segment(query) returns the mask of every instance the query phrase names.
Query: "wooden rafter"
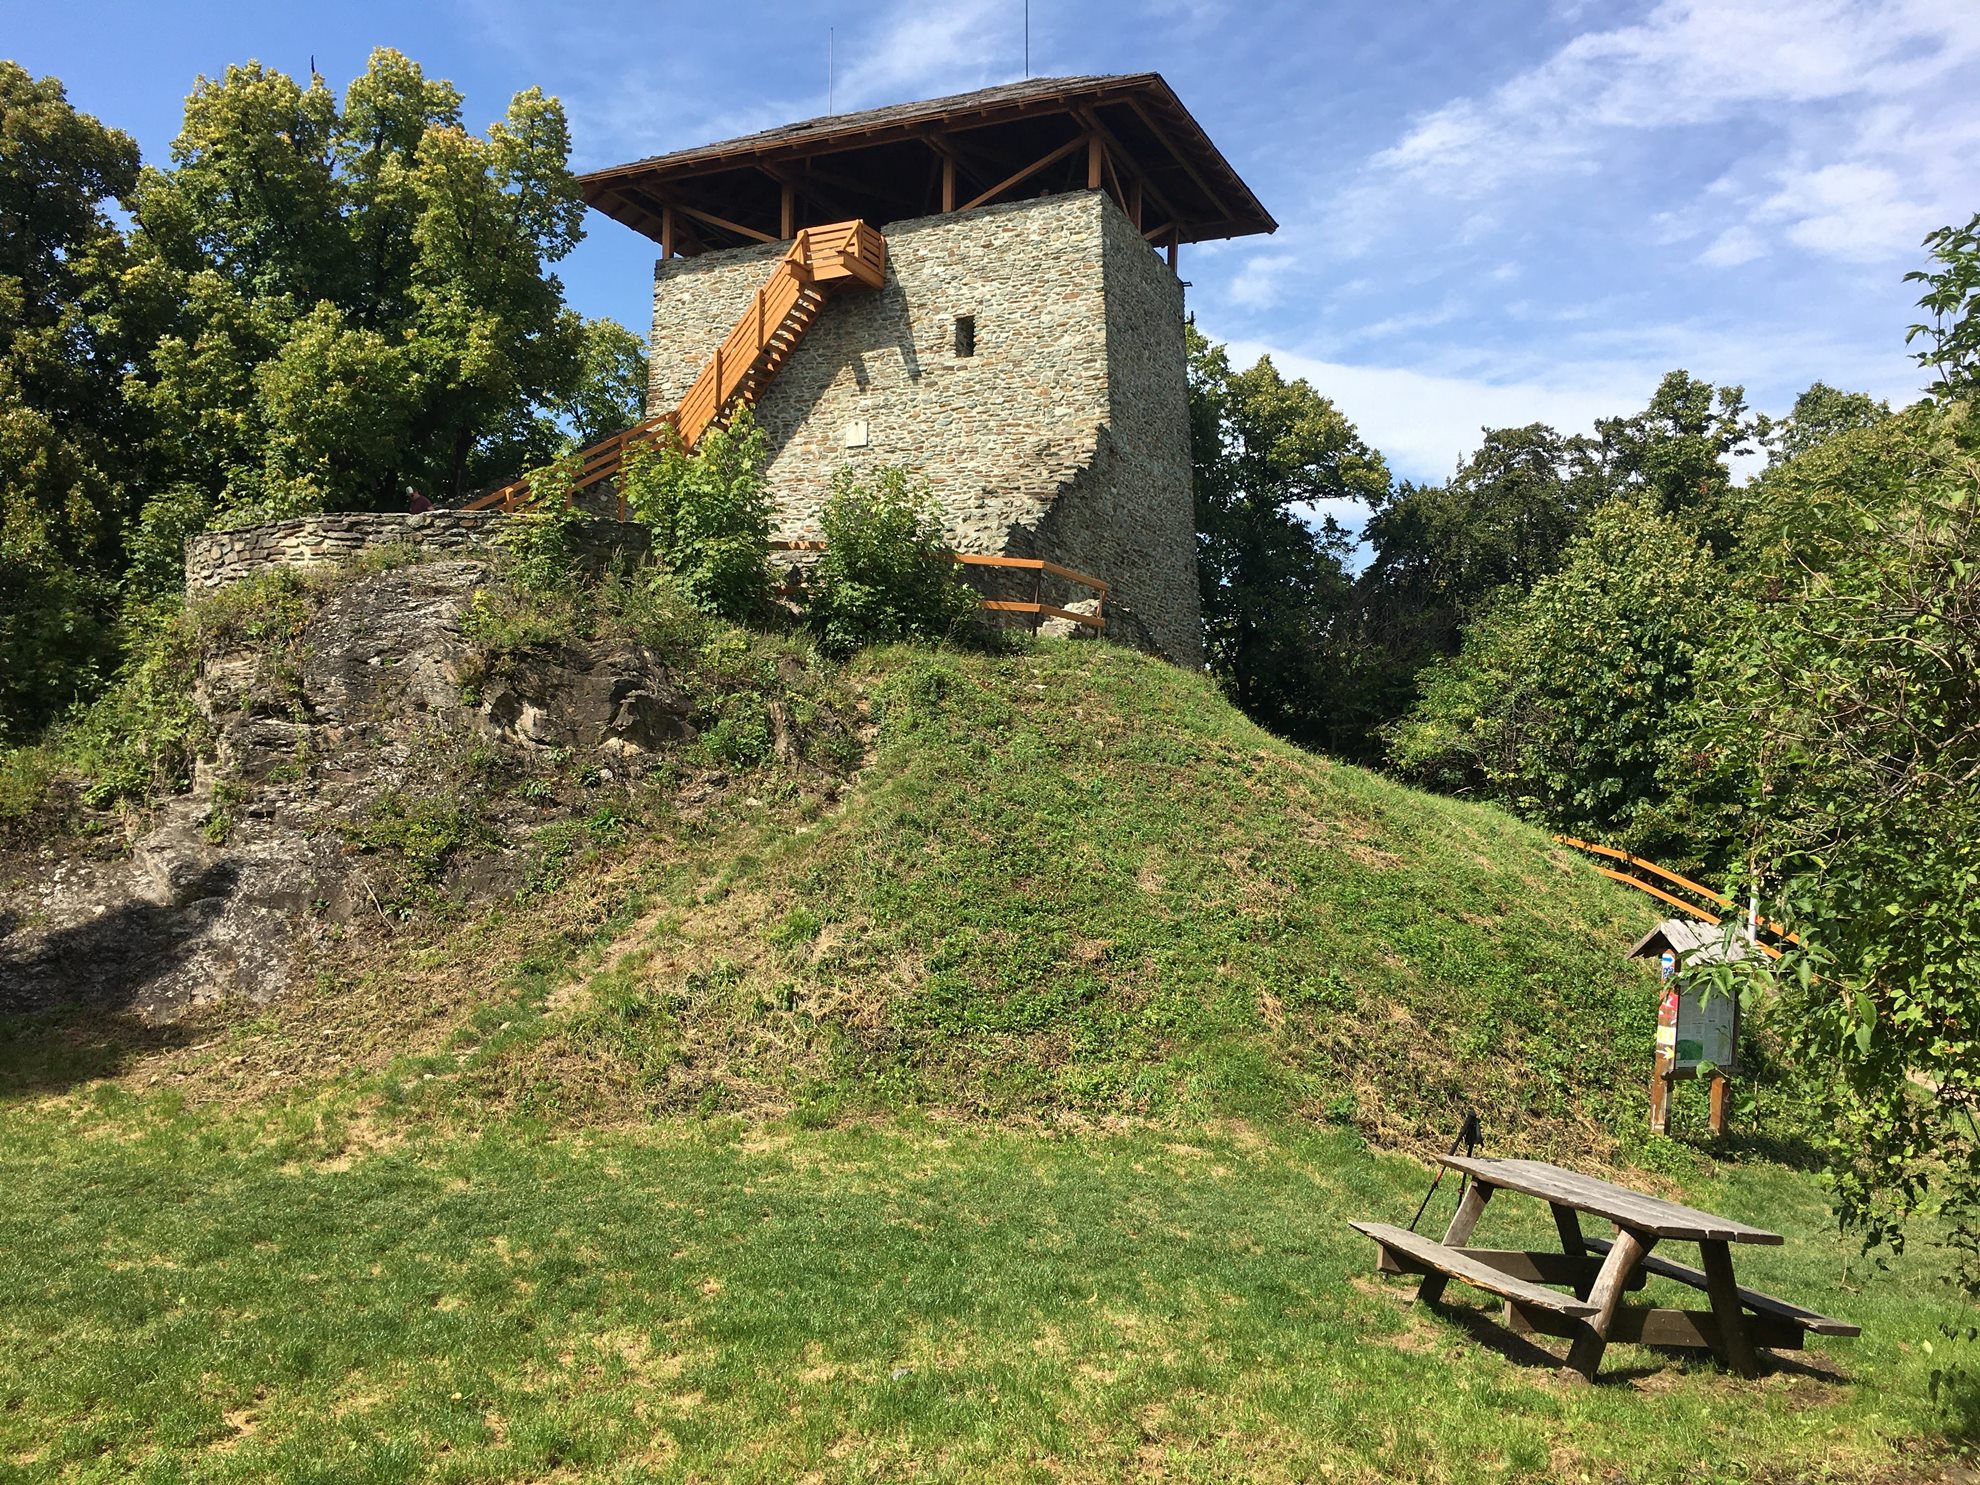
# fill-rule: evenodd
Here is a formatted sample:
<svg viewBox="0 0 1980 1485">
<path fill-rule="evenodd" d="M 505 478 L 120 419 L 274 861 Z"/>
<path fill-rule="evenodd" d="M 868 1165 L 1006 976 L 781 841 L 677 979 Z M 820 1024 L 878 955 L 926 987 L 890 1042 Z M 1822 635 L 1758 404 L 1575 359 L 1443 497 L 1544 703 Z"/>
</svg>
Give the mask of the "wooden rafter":
<svg viewBox="0 0 1980 1485">
<path fill-rule="evenodd" d="M 966 203 L 959 209 L 966 211 L 988 203 L 1008 190 L 1086 146 L 1090 137 L 1083 130 L 1082 133 L 1050 153 L 1018 171 Z"/>
<path fill-rule="evenodd" d="M 707 225 L 756 242 L 771 243 L 780 240 L 772 234 L 732 221 L 695 207 L 677 201 L 669 203 L 675 211 Z"/>
<path fill-rule="evenodd" d="M 1184 217 L 1171 200 L 1131 164 L 1133 155 L 1092 108 L 1076 110 L 1081 120 L 1109 146 L 1110 153 L 1119 159 L 1136 185 L 1137 190 L 1144 192 L 1173 223 L 1180 223 Z M 1139 209 L 1129 212 L 1139 225 Z"/>
<path fill-rule="evenodd" d="M 1166 131 L 1153 117 L 1139 99 L 1129 96 L 1127 102 L 1158 142 L 1182 167 L 1191 179 L 1219 211 L 1228 219 L 1233 215 L 1224 199 L 1204 178 L 1187 157 L 1175 145 Z"/>
</svg>

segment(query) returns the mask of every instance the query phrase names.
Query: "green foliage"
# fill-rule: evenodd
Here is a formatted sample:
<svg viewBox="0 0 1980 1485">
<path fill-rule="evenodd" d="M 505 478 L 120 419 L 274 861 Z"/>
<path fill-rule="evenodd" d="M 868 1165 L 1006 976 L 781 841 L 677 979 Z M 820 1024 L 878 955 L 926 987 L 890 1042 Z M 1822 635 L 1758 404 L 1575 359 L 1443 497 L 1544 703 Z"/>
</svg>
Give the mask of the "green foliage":
<svg viewBox="0 0 1980 1485">
<path fill-rule="evenodd" d="M 1890 414 L 1889 404 L 1863 393 L 1847 393 L 1818 381 L 1797 397 L 1789 416 L 1773 424 L 1766 439 L 1769 469 L 1804 455 L 1828 439 L 1853 430 L 1871 427 Z"/>
<path fill-rule="evenodd" d="M 1722 552 L 1738 521 L 1733 505 L 1730 458 L 1751 451 L 1770 432 L 1769 420 L 1751 415 L 1739 386 L 1717 387 L 1679 370 L 1665 374 L 1645 411 L 1627 418 L 1596 421 L 1606 479 L 1614 492 L 1630 494 L 1650 509 L 1686 523 Z"/>
<path fill-rule="evenodd" d="M 1871 1240 L 1901 1244 L 1907 1224 L 1929 1202 L 1950 1230 L 1958 1279 L 1969 1297 L 1980 1296 L 1980 1041 L 1973 1012 L 1980 975 L 1980 575 L 1980 413 L 1972 403 L 1925 404 L 1829 439 L 1764 478 L 1740 557 L 1743 597 L 1717 655 L 1711 700 L 1719 747 L 1751 777 L 1749 861 L 1755 884 L 1804 940 L 1771 969 L 1792 1050 L 1825 1077 L 1821 1112 L 1845 1217 Z"/>
<path fill-rule="evenodd" d="M 863 479 L 848 466 L 838 471 L 820 521 L 827 548 L 805 577 L 805 602 L 809 619 L 826 653 L 844 657 L 870 645 L 907 640 L 940 641 L 952 639 L 973 621 L 978 609 L 977 595 L 956 576 L 938 510 L 926 485 L 914 485 L 903 468 L 888 466 Z"/>
<path fill-rule="evenodd" d="M 1334 643 L 1345 652 L 1353 680 L 1337 707 L 1337 747 L 1356 756 L 1380 756 L 1382 729 L 1410 707 L 1419 674 L 1433 661 L 1456 653 L 1462 632 L 1485 610 L 1558 569 L 1571 538 L 1583 530 L 1589 513 L 1607 493 L 1598 444 L 1585 437 L 1567 437 L 1536 423 L 1522 428 L 1487 430 L 1479 447 L 1444 485 L 1401 484 L 1391 496 L 1378 500 L 1362 534 L 1376 554 L 1355 584 L 1353 622 Z"/>
<path fill-rule="evenodd" d="M 1342 561 L 1349 547 L 1346 533 L 1330 518 L 1314 524 L 1302 508 L 1317 502 L 1350 499 L 1379 502 L 1389 490 L 1388 468 L 1335 406 L 1301 379 L 1288 383 L 1266 357 L 1246 372 L 1232 371 L 1225 351 L 1189 327 L 1189 401 L 1199 580 L 1209 669 L 1240 708 L 1263 724 L 1298 741 L 1332 743 L 1346 682 L 1340 639 L 1353 591 Z"/>
<path fill-rule="evenodd" d="M 396 508 L 407 484 L 451 498 L 553 455 L 568 425 L 585 434 L 626 407 L 626 333 L 589 325 L 563 305 L 561 284 L 549 270 L 578 240 L 583 206 L 567 166 L 568 134 L 560 105 L 533 89 L 516 95 L 503 118 L 478 139 L 462 128 L 460 93 L 396 52 L 380 48 L 339 102 L 318 76 L 305 85 L 256 63 L 201 81 L 189 99 L 169 170 L 147 170 L 136 194 L 138 283 L 157 308 L 158 329 L 132 394 L 155 421 L 162 484 L 196 489 L 226 519 L 258 519 L 318 508 Z"/>
<path fill-rule="evenodd" d="M 515 587 L 528 594 L 547 595 L 572 592 L 582 577 L 578 534 L 586 518 L 570 497 L 578 466 L 573 455 L 531 472 L 531 502 L 508 517 L 495 538 L 505 555 L 504 573 Z"/>
<path fill-rule="evenodd" d="M 1698 787 L 1701 766 L 1684 720 L 1699 654 L 1716 633 L 1723 570 L 1687 526 L 1631 500 L 1609 503 L 1596 512 L 1587 535 L 1570 544 L 1563 567 L 1523 596 L 1512 593 L 1468 627 L 1459 656 L 1430 667 L 1417 704 L 1395 730 L 1390 758 L 1405 773 L 1450 791 L 1474 791 L 1563 830 L 1683 865 L 1715 858 L 1725 846 L 1718 802 Z"/>
<path fill-rule="evenodd" d="M 767 438 L 747 407 L 742 407 L 722 426 L 709 427 L 692 454 L 671 438 L 630 451 L 621 474 L 621 488 L 630 512 L 652 531 L 655 553 L 687 599 L 704 612 L 743 623 L 760 616 L 768 599 L 768 548 L 771 514 L 765 471 L 768 453 Z"/>
<path fill-rule="evenodd" d="M 119 392 L 126 329 L 115 298 L 124 263 L 123 244 L 104 203 L 129 198 L 137 176 L 137 150 L 130 137 L 72 109 L 55 78 L 34 79 L 14 62 L 0 62 L 0 745 L 32 736 L 78 697 L 94 689 L 114 664 L 115 574 L 133 450 Z"/>
<path fill-rule="evenodd" d="M 1922 335 L 1929 341 L 1929 348 L 1914 355 L 1918 363 L 1938 374 L 1937 392 L 1949 397 L 1970 397 L 1980 385 L 1980 213 L 1962 227 L 1947 226 L 1930 233 L 1923 241 L 1938 266 L 1905 274 L 1906 281 L 1924 283 L 1928 288 L 1917 304 L 1930 315 L 1927 321 L 1913 324 L 1906 333 L 1907 344 Z"/>
<path fill-rule="evenodd" d="M 364 814 L 341 827 L 345 840 L 365 853 L 390 852 L 396 872 L 383 901 L 384 906 L 405 912 L 411 908 L 425 890 L 439 884 L 450 861 L 460 852 L 499 845 L 499 839 L 470 801 L 433 797 L 411 797 L 390 790 L 372 802 Z"/>
</svg>

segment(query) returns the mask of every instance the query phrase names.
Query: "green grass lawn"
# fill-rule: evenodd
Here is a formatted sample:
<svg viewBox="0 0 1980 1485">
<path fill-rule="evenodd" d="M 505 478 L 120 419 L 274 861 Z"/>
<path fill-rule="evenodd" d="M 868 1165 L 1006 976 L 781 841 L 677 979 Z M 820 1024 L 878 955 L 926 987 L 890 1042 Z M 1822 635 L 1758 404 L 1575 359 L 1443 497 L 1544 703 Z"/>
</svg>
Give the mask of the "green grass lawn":
<svg viewBox="0 0 1980 1485">
<path fill-rule="evenodd" d="M 1692 1200 L 1787 1232 L 1788 1246 L 1739 1254 L 1743 1279 L 1863 1323 L 1861 1340 L 1826 1343 L 1753 1383 L 1719 1373 L 1709 1361 L 1617 1346 L 1594 1388 L 1564 1382 L 1488 1323 L 1483 1297 L 1459 1290 L 1443 1316 L 1411 1311 L 1404 1282 L 1377 1279 L 1350 1216 L 1407 1220 L 1425 1180 L 1413 1161 L 1374 1156 L 1353 1132 L 1246 1126 L 1004 1128 L 911 1119 L 816 1130 L 722 1119 L 580 1135 L 503 1122 L 472 1132 L 409 1121 L 343 1125 L 332 1115 L 187 1113 L 167 1095 L 110 1093 L 0 1113 L 0 1480 L 1074 1479 L 1753 1480 L 1938 1478 L 1956 1422 L 1927 1399 L 1928 1342 L 1945 1309 L 1921 1262 L 1881 1273 L 1831 1233 L 1816 1179 L 1769 1166 L 1726 1166 L 1686 1186 Z M 1509 1196 L 1492 1206 L 1481 1241 L 1549 1240 L 1545 1207 Z"/>
<path fill-rule="evenodd" d="M 873 654 L 842 677 L 870 729 L 856 776 L 739 763 L 713 799 L 624 803 L 627 826 L 537 864 L 523 890 L 471 909 L 432 890 L 390 932 L 341 936 L 288 996 L 153 1027 L 90 1009 L 0 1018 L 0 1480 L 1853 1480 L 1962 1479 L 1965 1419 L 1930 1396 L 1947 1302 L 1927 1248 L 1879 1270 L 1834 1233 L 1791 1084 L 1757 1047 L 1725 1159 L 1642 1134 L 1654 977 L 1620 957 L 1656 913 L 1524 824 L 1296 750 L 1244 721 L 1204 679 L 1105 645 L 1047 644 L 996 655 Z M 1612 1347 L 1599 1386 L 1571 1384 L 1461 1287 L 1442 1313 L 1415 1311 L 1347 1221 L 1409 1219 L 1428 1173 L 1393 1150 L 1442 1143 L 1468 1105 L 1484 1114 L 1490 1149 L 1609 1169 L 1790 1237 L 1739 1255 L 1744 1280 L 1865 1326 L 1747 1383 L 1696 1357 Z M 1545 1207 L 1510 1195 L 1492 1203 L 1480 1244 L 1553 1244 Z M 1659 1303 L 1703 1304 L 1659 1280 Z"/>
</svg>

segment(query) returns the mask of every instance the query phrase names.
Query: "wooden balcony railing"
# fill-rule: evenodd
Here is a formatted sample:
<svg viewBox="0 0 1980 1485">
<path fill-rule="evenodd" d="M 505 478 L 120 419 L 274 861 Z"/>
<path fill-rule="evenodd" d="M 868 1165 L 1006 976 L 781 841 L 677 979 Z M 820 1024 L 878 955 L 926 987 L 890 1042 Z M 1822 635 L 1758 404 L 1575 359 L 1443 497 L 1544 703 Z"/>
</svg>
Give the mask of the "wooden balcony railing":
<svg viewBox="0 0 1980 1485">
<path fill-rule="evenodd" d="M 1029 615 L 1034 633 L 1046 617 L 1077 623 L 1095 630 L 1105 629 L 1104 605 L 1110 589 L 1106 581 L 1043 559 L 949 552 L 948 558 L 960 566 L 1032 572 L 1032 597 L 1028 600 L 982 599 L 981 607 L 988 612 Z M 1085 588 L 1094 594 L 1094 610 L 1091 614 L 1044 602 L 1043 588 L 1047 574 Z M 827 549 L 827 542 L 815 540 L 787 540 L 770 542 L 772 552 L 821 552 Z"/>
</svg>

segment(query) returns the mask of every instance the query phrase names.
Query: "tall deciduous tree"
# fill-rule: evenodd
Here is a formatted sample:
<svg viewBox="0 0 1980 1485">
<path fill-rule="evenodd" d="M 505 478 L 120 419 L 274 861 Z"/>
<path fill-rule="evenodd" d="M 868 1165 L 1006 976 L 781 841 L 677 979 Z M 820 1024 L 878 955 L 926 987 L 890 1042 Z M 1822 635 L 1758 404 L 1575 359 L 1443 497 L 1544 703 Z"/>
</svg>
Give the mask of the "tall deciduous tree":
<svg viewBox="0 0 1980 1485">
<path fill-rule="evenodd" d="M 131 436 L 119 391 L 127 347 L 118 293 L 125 268 L 122 238 L 105 211 L 105 202 L 127 198 L 137 180 L 138 152 L 130 137 L 74 110 L 56 79 L 35 79 L 13 62 L 0 62 L 0 741 L 34 729 L 89 682 L 111 651 L 112 580 L 119 562 Z"/>
<path fill-rule="evenodd" d="M 1709 697 L 1719 745 L 1753 780 L 1747 802 L 1755 883 L 1800 934 L 1773 972 L 1787 999 L 1782 1025 L 1807 1065 L 1825 1078 L 1825 1119 L 1844 1212 L 1874 1239 L 1898 1240 L 1930 1191 L 1957 1254 L 1956 1273 L 1970 1297 L 1980 1296 L 1980 915 L 1980 567 L 1980 413 L 1972 403 L 1925 404 L 1829 439 L 1763 478 L 1739 557 L 1743 601 L 1726 615 Z"/>
<path fill-rule="evenodd" d="M 1335 704 L 1340 698 L 1339 630 L 1353 593 L 1342 559 L 1350 544 L 1339 523 L 1315 513 L 1316 504 L 1337 500 L 1377 501 L 1387 493 L 1390 477 L 1380 454 L 1369 448 L 1340 410 L 1303 380 L 1286 381 L 1267 357 L 1245 371 L 1233 371 L 1225 351 L 1189 328 L 1189 388 L 1199 574 L 1209 667 L 1236 703 L 1261 723 L 1301 741 L 1327 744 L 1336 725 Z"/>
<path fill-rule="evenodd" d="M 1403 771 L 1450 792 L 1477 792 L 1555 826 L 1677 863 L 1695 864 L 1722 856 L 1727 832 L 1725 787 L 1697 749 L 1688 715 L 1699 657 L 1717 631 L 1715 603 L 1724 571 L 1691 529 L 1635 497 L 1606 503 L 1566 551 L 1564 565 L 1523 595 L 1508 585 L 1498 603 L 1469 625 L 1459 654 L 1427 670 L 1420 700 L 1395 730 L 1390 758 Z"/>
<path fill-rule="evenodd" d="M 478 138 L 462 127 L 460 93 L 396 52 L 379 50 L 339 104 L 319 77 L 307 85 L 254 63 L 195 88 L 167 171 L 147 171 L 138 193 L 135 250 L 161 298 L 179 309 L 147 360 L 137 397 L 157 419 L 169 506 L 181 515 L 207 504 L 232 520 L 323 507 L 393 507 L 408 483 L 452 497 L 547 457 L 565 425 L 605 421 L 591 369 L 618 379 L 623 415 L 624 336 L 591 328 L 563 303 L 561 283 L 549 269 L 577 243 L 583 207 L 567 164 L 568 134 L 560 104 L 534 89 L 516 95 L 503 119 Z"/>
</svg>

